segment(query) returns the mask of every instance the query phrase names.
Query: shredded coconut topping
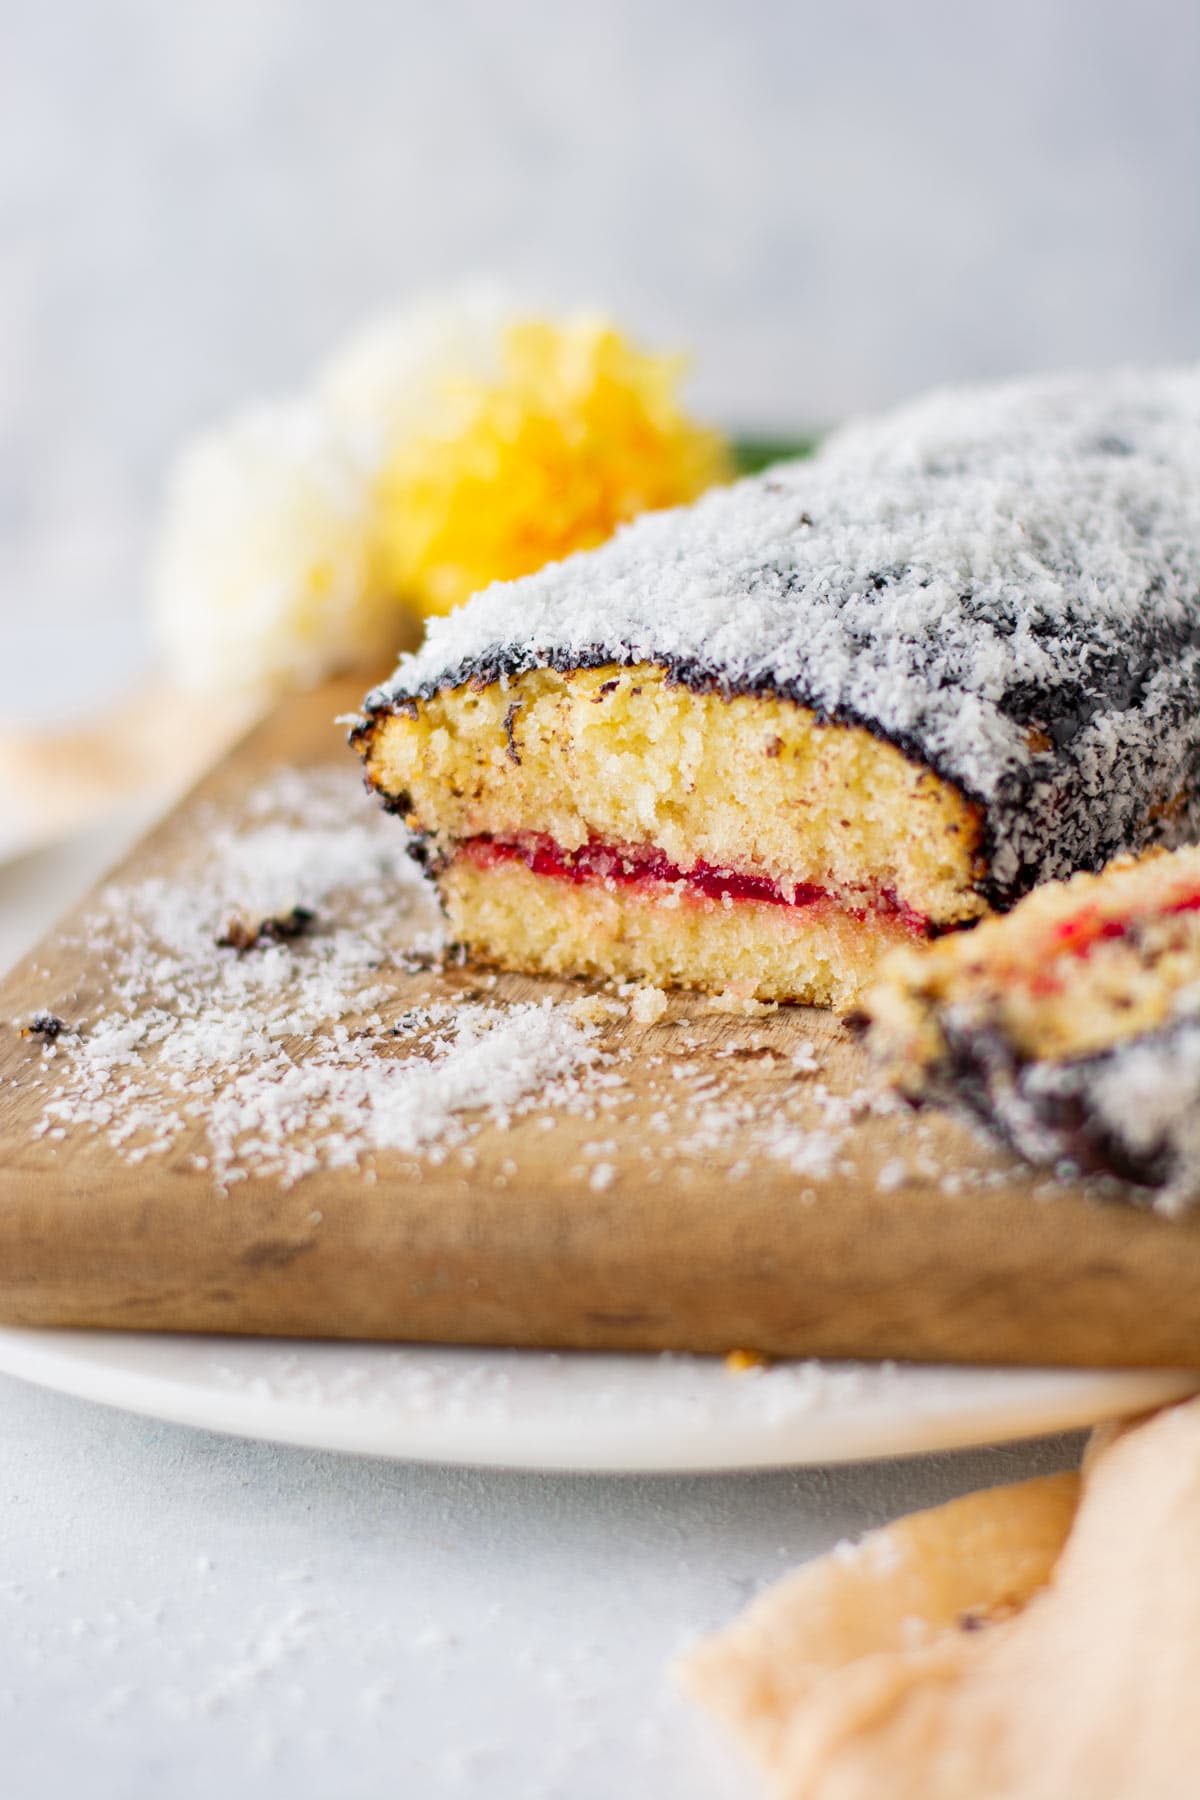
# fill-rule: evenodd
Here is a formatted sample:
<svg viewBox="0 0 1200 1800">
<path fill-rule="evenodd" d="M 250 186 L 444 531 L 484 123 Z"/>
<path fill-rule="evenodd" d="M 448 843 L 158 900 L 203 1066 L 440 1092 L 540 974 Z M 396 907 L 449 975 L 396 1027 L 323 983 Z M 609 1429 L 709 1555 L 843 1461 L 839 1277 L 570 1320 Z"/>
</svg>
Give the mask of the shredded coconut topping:
<svg viewBox="0 0 1200 1800">
<path fill-rule="evenodd" d="M 497 681 L 531 668 L 657 663 L 691 686 L 785 694 L 829 720 L 865 725 L 956 785 L 985 809 L 989 898 L 1004 905 L 1037 882 L 1101 863 L 1119 850 L 1200 835 L 1195 769 L 1200 753 L 1200 367 L 1183 370 L 1061 377 L 936 393 L 887 417 L 844 428 L 810 461 L 781 465 L 685 508 L 642 517 L 606 545 L 513 583 L 492 585 L 450 618 L 432 622 L 425 642 L 366 703 L 370 714 L 475 677 Z"/>
<path fill-rule="evenodd" d="M 1052 1133 L 1042 1121 L 1048 1101 L 1060 1112 L 1075 1109 L 1091 1119 L 1094 1132 L 1105 1134 L 1112 1146 L 1136 1161 L 1158 1163 L 1163 1184 L 1151 1197 L 1155 1210 L 1172 1216 L 1200 1202 L 1200 1020 L 1184 1018 L 1165 1028 L 1095 1056 L 1064 1063 L 1030 1063 L 1009 1092 L 1001 1095 L 996 1114 L 1013 1143 L 1040 1162 L 1053 1161 L 1056 1146 L 1061 1150 L 1062 1132 Z"/>
</svg>

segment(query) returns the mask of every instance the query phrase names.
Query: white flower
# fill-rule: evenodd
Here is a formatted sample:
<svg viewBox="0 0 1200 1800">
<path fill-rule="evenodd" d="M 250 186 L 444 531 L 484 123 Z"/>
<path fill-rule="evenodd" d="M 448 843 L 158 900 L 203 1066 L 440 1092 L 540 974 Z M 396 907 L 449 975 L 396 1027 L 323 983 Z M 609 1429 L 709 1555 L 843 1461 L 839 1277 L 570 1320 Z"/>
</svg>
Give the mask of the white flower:
<svg viewBox="0 0 1200 1800">
<path fill-rule="evenodd" d="M 484 382 L 499 373 L 505 330 L 520 314 L 515 300 L 494 286 L 478 284 L 438 298 L 415 303 L 367 324 L 327 363 L 319 378 L 319 393 L 350 448 L 368 469 L 376 471 L 395 447 L 421 434 L 433 417 L 444 427 L 446 392 L 451 383 Z"/>
<path fill-rule="evenodd" d="M 191 688 L 260 689 L 309 684 L 335 668 L 383 657 L 395 649 L 398 629 L 395 601 L 383 592 L 376 573 L 369 479 L 325 407 L 307 399 L 260 405 L 194 442 L 174 468 L 152 574 L 152 610 L 154 629 L 176 679 Z"/>
<path fill-rule="evenodd" d="M 414 614 L 445 611 L 498 576 L 517 574 L 597 538 L 596 466 L 612 473 L 599 483 L 605 529 L 615 528 L 638 505 L 663 505 L 691 497 L 725 470 L 718 439 L 693 427 L 673 405 L 674 364 L 638 352 L 601 318 L 541 316 L 492 287 L 476 286 L 401 309 L 360 331 L 297 399 L 260 405 L 198 440 L 179 460 L 172 478 L 151 577 L 154 631 L 176 681 L 198 690 L 258 692 L 311 685 L 338 669 L 380 663 L 401 649 Z M 595 394 L 624 391 L 629 416 L 616 431 L 603 407 L 593 419 Z M 541 437 L 524 426 L 546 414 Z M 581 469 L 579 504 L 568 501 Z"/>
</svg>

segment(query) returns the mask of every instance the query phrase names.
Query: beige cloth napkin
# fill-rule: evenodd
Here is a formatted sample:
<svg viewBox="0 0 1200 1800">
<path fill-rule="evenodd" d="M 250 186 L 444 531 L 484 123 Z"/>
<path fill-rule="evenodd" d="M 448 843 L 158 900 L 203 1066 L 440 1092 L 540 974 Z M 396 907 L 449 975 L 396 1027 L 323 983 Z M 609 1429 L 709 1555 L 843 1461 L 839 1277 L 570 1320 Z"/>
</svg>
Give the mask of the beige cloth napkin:
<svg viewBox="0 0 1200 1800">
<path fill-rule="evenodd" d="M 202 773 L 238 738 L 262 709 L 262 700 L 197 696 L 156 681 L 98 716 L 48 729 L 0 729 L 0 857 L 11 857 L 62 838 L 138 801 L 161 795 L 164 803 Z"/>
<path fill-rule="evenodd" d="M 721 1717 L 762 1767 L 770 1794 L 785 1800 L 1194 1800 L 1200 1793 L 1200 1398 L 1092 1438 L 1081 1486 L 1070 1474 L 983 1492 L 905 1519 L 833 1552 L 769 1590 L 732 1627 L 695 1650 L 680 1670 L 686 1689 Z"/>
</svg>

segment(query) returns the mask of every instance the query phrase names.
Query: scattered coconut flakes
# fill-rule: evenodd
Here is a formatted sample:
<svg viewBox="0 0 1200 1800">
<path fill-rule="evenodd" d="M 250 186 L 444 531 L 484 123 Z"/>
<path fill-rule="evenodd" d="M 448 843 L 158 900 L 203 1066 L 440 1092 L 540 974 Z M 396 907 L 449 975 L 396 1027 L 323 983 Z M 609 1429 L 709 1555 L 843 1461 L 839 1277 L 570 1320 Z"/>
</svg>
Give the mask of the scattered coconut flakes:
<svg viewBox="0 0 1200 1800">
<path fill-rule="evenodd" d="M 834 1131 L 805 1131 L 794 1127 L 780 1129 L 764 1147 L 772 1157 L 787 1164 L 794 1174 L 822 1179 L 834 1174 L 844 1147 L 844 1136 Z"/>
<path fill-rule="evenodd" d="M 413 968 L 442 948 L 442 929 L 433 902 L 396 826 L 365 803 L 355 815 L 355 783 L 339 771 L 284 772 L 251 797 L 240 831 L 214 819 L 201 856 L 177 878 L 155 876 L 107 891 L 87 936 L 88 957 L 107 971 L 108 1007 L 84 1021 L 68 1057 L 61 1058 L 35 1135 L 83 1127 L 102 1133 L 128 1163 L 167 1152 L 189 1131 L 203 1135 L 200 1163 L 222 1187 L 253 1172 L 291 1183 L 316 1169 L 352 1166 L 379 1149 L 406 1152 L 459 1143 L 469 1133 L 464 1114 L 504 1124 L 530 1106 L 572 1096 L 578 1075 L 602 1061 L 593 1029 L 551 1002 L 434 1004 L 398 1009 L 392 975 Z M 233 911 L 271 917 L 296 905 L 311 910 L 314 922 L 302 938 L 243 954 L 220 946 L 221 922 Z"/>
</svg>

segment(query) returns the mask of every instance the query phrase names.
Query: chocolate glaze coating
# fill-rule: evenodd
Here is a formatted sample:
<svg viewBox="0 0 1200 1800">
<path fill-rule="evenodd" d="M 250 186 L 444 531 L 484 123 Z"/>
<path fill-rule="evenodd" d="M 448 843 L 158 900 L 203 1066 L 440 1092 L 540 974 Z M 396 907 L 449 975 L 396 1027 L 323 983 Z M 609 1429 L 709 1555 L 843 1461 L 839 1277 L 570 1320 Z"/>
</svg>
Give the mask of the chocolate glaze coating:
<svg viewBox="0 0 1200 1800">
<path fill-rule="evenodd" d="M 1066 1166 L 1082 1174 L 1105 1173 L 1142 1188 L 1174 1191 L 1180 1199 L 1192 1199 L 1200 1178 L 1200 1019 L 1185 1018 L 1101 1052 L 1066 1061 L 1037 1061 L 1022 1056 L 1002 1030 L 970 1014 L 950 1008 L 938 1016 L 945 1052 L 922 1076 L 926 1096 L 964 1108 L 1026 1159 L 1043 1166 Z"/>
<path fill-rule="evenodd" d="M 465 683 L 503 683 L 526 671 L 651 663 L 692 691 L 780 696 L 808 708 L 823 722 L 863 727 L 955 786 L 983 815 L 981 892 L 992 905 L 1006 908 L 1038 882 L 1101 866 L 1115 853 L 1200 838 L 1200 369 L 1032 381 L 939 395 L 840 433 L 811 461 L 783 465 L 673 512 L 644 516 L 604 547 L 479 594 L 458 613 L 431 625 L 424 647 L 368 698 L 354 739 L 365 751 L 378 718 Z"/>
</svg>

